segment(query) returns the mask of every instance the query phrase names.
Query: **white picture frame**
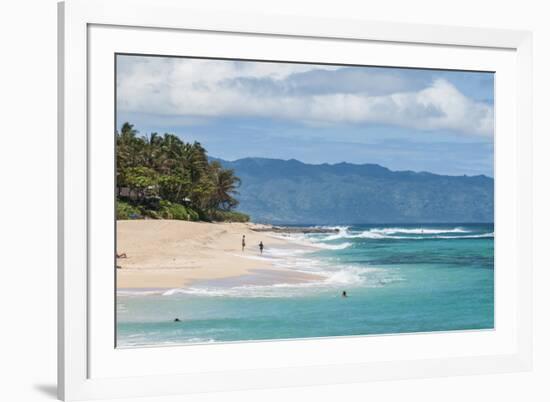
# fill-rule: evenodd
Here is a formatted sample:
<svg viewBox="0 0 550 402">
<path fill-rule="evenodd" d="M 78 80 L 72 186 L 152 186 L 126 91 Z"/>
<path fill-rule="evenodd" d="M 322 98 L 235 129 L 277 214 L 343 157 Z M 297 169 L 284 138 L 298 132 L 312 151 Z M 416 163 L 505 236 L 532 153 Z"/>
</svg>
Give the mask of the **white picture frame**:
<svg viewBox="0 0 550 402">
<path fill-rule="evenodd" d="M 156 396 L 184 393 L 370 381 L 375 380 L 505 372 L 530 370 L 532 361 L 531 308 L 532 268 L 531 73 L 532 41 L 530 32 L 342 20 L 329 20 L 273 15 L 245 15 L 188 10 L 178 0 L 69 0 L 59 4 L 59 259 L 58 396 L 65 400 Z M 113 133 L 113 55 L 120 52 L 150 54 L 208 56 L 302 61 L 359 62 L 380 65 L 496 71 L 495 195 L 496 199 L 495 242 L 495 330 L 431 334 L 349 337 L 271 342 L 244 342 L 231 344 L 121 350 L 114 349 L 112 316 L 114 293 L 112 271 L 95 268 L 102 259 L 113 258 L 113 234 L 110 208 L 112 185 L 99 179 L 112 175 L 112 163 L 99 163 L 113 158 L 112 137 L 104 149 L 99 132 Z M 370 59 L 358 59 L 356 47 L 369 48 Z"/>
</svg>

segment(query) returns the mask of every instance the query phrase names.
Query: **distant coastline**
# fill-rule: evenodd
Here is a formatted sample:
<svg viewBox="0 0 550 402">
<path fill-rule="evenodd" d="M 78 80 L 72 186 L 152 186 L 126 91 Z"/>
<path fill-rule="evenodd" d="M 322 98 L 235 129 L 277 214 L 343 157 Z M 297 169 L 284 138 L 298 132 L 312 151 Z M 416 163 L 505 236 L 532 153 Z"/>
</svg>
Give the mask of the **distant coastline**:
<svg viewBox="0 0 550 402">
<path fill-rule="evenodd" d="M 229 161 L 210 157 L 226 169 L 231 169 L 242 181 L 238 191 L 239 204 L 235 210 L 245 212 L 253 222 L 267 222 L 277 225 L 298 225 L 310 222 L 319 225 L 377 223 L 431 223 L 494 222 L 494 179 L 485 175 L 467 176 L 456 176 L 442 175 L 426 172 L 394 171 L 376 164 L 356 164 L 350 163 L 326 164 L 308 164 L 294 159 L 288 160 L 252 157 Z"/>
</svg>

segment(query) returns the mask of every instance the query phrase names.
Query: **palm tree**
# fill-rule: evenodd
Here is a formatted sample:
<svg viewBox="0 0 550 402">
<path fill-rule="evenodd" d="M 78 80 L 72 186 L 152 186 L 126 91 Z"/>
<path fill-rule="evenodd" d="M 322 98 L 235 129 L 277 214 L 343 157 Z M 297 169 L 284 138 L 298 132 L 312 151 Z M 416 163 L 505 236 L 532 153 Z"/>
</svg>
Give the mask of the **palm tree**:
<svg viewBox="0 0 550 402">
<path fill-rule="evenodd" d="M 144 142 L 143 153 L 143 159 L 142 163 L 147 166 L 156 170 L 160 169 L 159 162 L 161 161 L 162 151 L 162 143 L 163 139 L 155 131 L 148 136 L 143 137 Z"/>
<path fill-rule="evenodd" d="M 214 172 L 214 180 L 215 186 L 214 201 L 217 208 L 228 211 L 238 205 L 238 201 L 232 196 L 238 194 L 237 188 L 241 185 L 241 180 L 235 176 L 233 169 L 223 169 L 221 165 L 218 161 L 213 161 L 210 166 Z"/>
<path fill-rule="evenodd" d="M 131 123 L 124 123 L 116 137 L 117 186 L 123 186 L 128 187 L 139 194 L 137 203 L 142 202 L 146 192 L 151 193 L 154 188 L 154 193 L 161 196 L 164 200 L 180 204 L 186 199 L 190 199 L 190 206 L 185 200 L 186 205 L 197 211 L 205 218 L 220 219 L 220 214 L 216 211 L 229 211 L 239 204 L 234 197 L 241 182 L 232 169 L 224 169 L 218 161 L 209 162 L 206 150 L 199 142 L 187 143 L 175 135 L 167 133 L 160 137 L 157 133 L 139 137 L 138 132 Z"/>
</svg>

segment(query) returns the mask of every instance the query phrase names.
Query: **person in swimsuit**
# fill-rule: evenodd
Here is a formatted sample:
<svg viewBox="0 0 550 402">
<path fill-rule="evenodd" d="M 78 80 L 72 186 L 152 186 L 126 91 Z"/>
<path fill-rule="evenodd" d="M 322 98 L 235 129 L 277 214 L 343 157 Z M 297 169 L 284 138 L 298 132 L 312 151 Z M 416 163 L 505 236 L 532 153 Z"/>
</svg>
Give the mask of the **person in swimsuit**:
<svg viewBox="0 0 550 402">
<path fill-rule="evenodd" d="M 243 235 L 242 238 L 242 250 L 244 253 L 245 245 L 246 247 L 245 235 Z"/>
<path fill-rule="evenodd" d="M 263 252 L 264 246 L 262 241 L 260 241 L 259 245 L 260 253 L 263 254 Z"/>
</svg>

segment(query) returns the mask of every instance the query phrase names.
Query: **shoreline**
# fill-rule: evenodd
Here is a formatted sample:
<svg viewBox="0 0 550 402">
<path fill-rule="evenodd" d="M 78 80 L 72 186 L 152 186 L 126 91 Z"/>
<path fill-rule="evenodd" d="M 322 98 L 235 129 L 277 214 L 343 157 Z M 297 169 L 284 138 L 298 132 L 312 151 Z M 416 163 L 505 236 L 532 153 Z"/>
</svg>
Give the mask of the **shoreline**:
<svg viewBox="0 0 550 402">
<path fill-rule="evenodd" d="M 262 240 L 267 250 L 271 248 L 309 251 L 307 246 L 298 245 L 280 237 L 269 236 L 271 233 L 280 235 L 281 231 L 271 231 L 272 226 L 250 223 L 222 223 L 194 222 L 175 220 L 118 220 L 117 225 L 117 255 L 126 255 L 126 258 L 117 258 L 117 291 L 157 291 L 187 287 L 195 283 L 230 279 L 234 281 L 242 280 L 241 285 L 254 284 L 258 276 L 275 283 L 302 283 L 324 279 L 320 276 L 274 266 L 274 262 L 260 254 L 258 243 Z M 241 251 L 241 241 L 244 234 L 246 241 L 245 251 Z"/>
</svg>

